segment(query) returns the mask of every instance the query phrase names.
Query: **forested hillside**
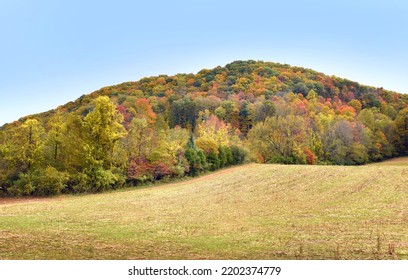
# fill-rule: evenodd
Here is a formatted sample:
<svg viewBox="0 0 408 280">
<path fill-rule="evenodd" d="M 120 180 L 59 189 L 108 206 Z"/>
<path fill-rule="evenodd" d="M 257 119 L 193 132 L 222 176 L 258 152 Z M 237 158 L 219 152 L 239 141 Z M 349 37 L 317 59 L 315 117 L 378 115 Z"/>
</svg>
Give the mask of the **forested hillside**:
<svg viewBox="0 0 408 280">
<path fill-rule="evenodd" d="M 408 153 L 408 96 L 378 88 L 368 87 L 345 79 L 330 77 L 312 70 L 280 64 L 258 61 L 237 61 L 222 67 L 203 70 L 196 74 L 183 74 L 145 78 L 138 81 L 103 88 L 49 112 L 26 117 L 0 128 L 0 193 L 4 195 L 48 195 L 61 193 L 94 192 L 173 177 L 194 176 L 203 172 L 249 161 L 265 163 L 321 164 L 351 165 L 372 162 Z"/>
</svg>

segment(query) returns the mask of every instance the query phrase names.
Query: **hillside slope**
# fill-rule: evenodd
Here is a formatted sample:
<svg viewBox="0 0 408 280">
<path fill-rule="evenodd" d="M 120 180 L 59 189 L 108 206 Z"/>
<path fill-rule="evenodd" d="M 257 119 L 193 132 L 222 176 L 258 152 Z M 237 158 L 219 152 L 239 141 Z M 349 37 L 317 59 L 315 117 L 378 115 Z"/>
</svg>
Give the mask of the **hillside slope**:
<svg viewBox="0 0 408 280">
<path fill-rule="evenodd" d="M 123 191 L 83 196 L 67 196 L 44 199 L 0 199 L 0 259 L 7 259 L 408 259 L 408 199 L 408 158 L 400 158 L 389 161 L 357 167 L 345 166 L 265 165 L 253 164 L 230 168 L 191 180 L 141 189 L 128 189 Z"/>
<path fill-rule="evenodd" d="M 358 165 L 408 154 L 408 95 L 400 94 L 327 75 L 308 69 L 270 62 L 256 61 L 236 61 L 223 67 L 204 69 L 196 74 L 163 75 L 103 88 L 49 112 L 27 117 L 0 128 L 0 195 L 10 196 L 29 195 L 50 195 L 65 193 L 99 192 L 171 177 L 191 176 L 248 161 L 264 163 Z"/>
</svg>

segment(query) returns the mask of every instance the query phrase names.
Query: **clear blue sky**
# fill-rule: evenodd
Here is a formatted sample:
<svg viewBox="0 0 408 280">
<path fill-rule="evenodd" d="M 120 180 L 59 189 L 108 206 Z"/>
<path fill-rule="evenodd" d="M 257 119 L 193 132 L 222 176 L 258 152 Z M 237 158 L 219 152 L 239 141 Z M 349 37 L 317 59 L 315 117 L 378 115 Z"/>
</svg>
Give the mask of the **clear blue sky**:
<svg viewBox="0 0 408 280">
<path fill-rule="evenodd" d="M 320 1 L 269 0 L 229 1 L 216 0 L 198 1 L 142 1 L 30 0 L 1 0 L 0 8 L 0 125 L 26 115 L 48 110 L 105 86 L 138 79 L 152 75 L 196 72 L 203 68 L 210 68 L 237 60 L 255 59 L 285 63 L 310 68 L 328 74 L 347 78 L 358 82 L 408 94 L 408 1 L 401 0 L 367 1 L 350 0 Z"/>
</svg>

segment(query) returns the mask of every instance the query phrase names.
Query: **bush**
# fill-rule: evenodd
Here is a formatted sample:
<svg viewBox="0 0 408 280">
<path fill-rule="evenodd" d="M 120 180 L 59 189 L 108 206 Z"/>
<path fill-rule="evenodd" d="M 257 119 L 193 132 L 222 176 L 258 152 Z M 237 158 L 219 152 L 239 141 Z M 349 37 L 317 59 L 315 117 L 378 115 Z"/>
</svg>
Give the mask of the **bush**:
<svg viewBox="0 0 408 280">
<path fill-rule="evenodd" d="M 92 170 L 91 170 L 89 178 L 90 178 L 89 184 L 91 185 L 93 190 L 98 192 L 101 191 L 107 190 L 115 187 L 115 185 L 118 181 L 118 177 L 114 174 L 113 174 L 111 170 L 105 170 L 101 167 L 100 167 Z"/>
<path fill-rule="evenodd" d="M 289 164 L 296 164 L 297 161 L 295 157 L 293 156 L 288 156 L 274 155 L 268 162 L 268 163 L 272 163 Z"/>
<path fill-rule="evenodd" d="M 48 166 L 44 171 L 44 173 L 39 176 L 35 179 L 36 190 L 36 194 L 43 195 L 54 195 L 59 194 L 66 188 L 69 177 L 68 173 L 58 171 L 55 167 Z"/>
<path fill-rule="evenodd" d="M 236 145 L 230 147 L 233 160 L 233 164 L 241 164 L 245 161 L 246 155 L 246 153 L 244 149 L 238 146 L 234 146 Z"/>
<path fill-rule="evenodd" d="M 177 155 L 177 164 L 173 165 L 171 169 L 173 175 L 177 177 L 182 177 L 186 174 L 184 173 L 189 173 L 189 163 L 185 156 L 183 151 L 179 151 Z"/>
<path fill-rule="evenodd" d="M 142 157 L 137 157 L 139 158 L 131 159 L 131 160 L 127 168 L 127 177 L 134 183 L 139 184 L 137 183 L 142 183 L 153 180 L 154 167 L 152 165 L 148 160 Z"/>
<path fill-rule="evenodd" d="M 122 168 L 114 167 L 112 169 L 111 167 L 111 172 L 115 175 L 117 180 L 116 181 L 114 187 L 115 188 L 121 188 L 125 186 L 126 182 L 126 176 L 123 169 Z"/>
<path fill-rule="evenodd" d="M 231 151 L 230 147 L 225 147 L 225 152 L 227 161 L 226 164 L 227 166 L 235 164 L 234 163 L 234 158 Z"/>
<path fill-rule="evenodd" d="M 206 157 L 204 153 L 200 150 L 196 150 L 191 148 L 187 148 L 185 152 L 185 156 L 189 163 L 189 170 L 188 174 L 194 176 L 198 175 L 199 173 L 205 169 L 206 161 Z"/>
<path fill-rule="evenodd" d="M 199 165 L 200 170 L 204 170 L 207 169 L 207 164 L 206 166 L 207 161 L 205 153 L 201 150 L 197 150 L 199 151 L 197 153 L 200 160 L 200 167 Z"/>
<path fill-rule="evenodd" d="M 68 184 L 69 189 L 74 193 L 84 193 L 89 191 L 91 187 L 89 184 L 89 178 L 87 174 L 80 172 L 77 173 L 71 176 L 71 179 Z"/>
<path fill-rule="evenodd" d="M 30 195 L 34 193 L 35 189 L 35 187 L 33 183 L 32 176 L 30 173 L 19 173 L 18 178 L 14 183 L 12 187 L 8 189 L 9 194 L 13 196 L 19 196 Z"/>
<path fill-rule="evenodd" d="M 162 162 L 155 162 L 153 166 L 153 172 L 154 178 L 155 180 L 159 180 L 165 177 L 170 177 L 172 174 L 171 170 L 169 166 Z"/>
<path fill-rule="evenodd" d="M 212 172 L 220 167 L 220 160 L 218 156 L 214 151 L 210 151 L 210 152 L 207 157 L 207 159 L 209 166 L 209 168 Z"/>
<path fill-rule="evenodd" d="M 219 151 L 218 156 L 220 161 L 220 165 L 218 166 L 222 167 L 225 167 L 227 164 L 228 159 L 227 161 L 226 147 L 222 146 L 219 146 L 218 149 L 218 153 Z"/>
<path fill-rule="evenodd" d="M 305 148 L 304 151 L 304 152 L 306 156 L 306 160 L 307 164 L 311 165 L 315 165 L 317 162 L 317 157 L 309 148 Z"/>
</svg>

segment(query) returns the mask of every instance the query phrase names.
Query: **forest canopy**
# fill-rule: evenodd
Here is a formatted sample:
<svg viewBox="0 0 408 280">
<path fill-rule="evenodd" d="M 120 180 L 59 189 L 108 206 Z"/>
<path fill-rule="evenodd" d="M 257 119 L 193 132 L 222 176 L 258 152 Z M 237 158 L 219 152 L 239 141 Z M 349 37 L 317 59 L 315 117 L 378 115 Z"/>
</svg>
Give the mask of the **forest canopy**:
<svg viewBox="0 0 408 280">
<path fill-rule="evenodd" d="M 408 96 L 378 88 L 366 86 L 348 80 L 326 75 L 309 69 L 262 61 L 236 61 L 223 67 L 202 70 L 196 74 L 163 75 L 106 87 L 48 112 L 25 117 L 0 128 L 0 195 L 52 195 L 62 193 L 96 192 L 176 177 L 191 176 L 248 161 L 264 163 L 357 165 L 408 154 Z"/>
</svg>

